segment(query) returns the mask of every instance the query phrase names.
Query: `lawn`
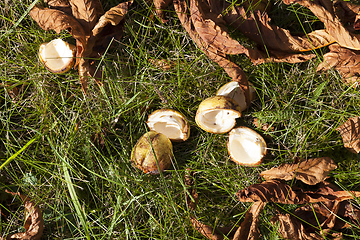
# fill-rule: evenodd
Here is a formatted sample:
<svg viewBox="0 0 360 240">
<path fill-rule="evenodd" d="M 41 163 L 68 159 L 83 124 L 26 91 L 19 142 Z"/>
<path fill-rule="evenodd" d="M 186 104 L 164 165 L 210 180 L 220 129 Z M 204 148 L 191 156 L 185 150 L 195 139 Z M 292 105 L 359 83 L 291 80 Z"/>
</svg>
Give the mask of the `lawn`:
<svg viewBox="0 0 360 240">
<path fill-rule="evenodd" d="M 75 41 L 66 30 L 57 35 L 54 31 L 44 31 L 28 15 L 28 6 L 41 1 L 24 0 L 0 1 L 0 237 L 24 230 L 24 208 L 19 199 L 5 193 L 5 189 L 26 194 L 42 209 L 45 225 L 42 239 L 205 239 L 191 225 L 190 216 L 194 215 L 202 222 L 212 226 L 230 226 L 241 222 L 250 204 L 239 202 L 235 194 L 239 190 L 261 181 L 260 172 L 283 163 L 292 163 L 296 157 L 302 158 L 331 157 L 339 167 L 330 173 L 327 180 L 345 190 L 360 190 L 359 156 L 345 149 L 337 128 L 349 118 L 360 115 L 360 96 L 357 89 L 344 83 L 336 70 L 315 72 L 327 47 L 316 50 L 317 57 L 304 63 L 266 63 L 254 66 L 244 54 L 229 57 L 241 67 L 256 90 L 257 97 L 236 124 L 252 128 L 262 135 L 267 142 L 268 152 L 260 167 L 248 167 L 235 164 L 229 157 L 226 146 L 228 134 L 213 134 L 204 131 L 197 126 L 194 119 L 198 106 L 202 100 L 215 95 L 217 90 L 231 79 L 222 68 L 206 56 L 196 45 L 182 26 L 171 4 L 167 11 L 167 24 L 151 16 L 154 10 L 149 2 L 137 0 L 130 6 L 120 41 L 114 40 L 101 59 L 103 87 L 99 87 L 93 79 L 89 79 L 87 94 L 82 91 L 77 69 L 57 75 L 46 70 L 39 61 L 38 52 L 40 44 L 59 37 L 75 45 Z M 135 168 L 130 161 L 131 150 L 139 138 L 148 131 L 146 120 L 150 113 L 160 108 L 170 108 L 181 112 L 188 120 L 191 126 L 190 137 L 187 141 L 173 144 L 175 158 L 171 168 L 159 175 L 145 174 Z M 280 2 L 272 2 L 271 16 L 274 23 L 296 33 L 324 27 L 307 9 L 288 6 Z M 292 212 L 298 206 L 271 203 L 266 206 L 260 217 L 260 239 L 282 239 L 269 220 L 278 213 Z M 194 212 L 186 207 L 184 176 L 187 167 L 195 171 L 195 184 L 199 197 L 198 207 Z M 341 229 L 344 239 L 360 239 L 360 227 Z M 253 43 L 230 28 L 232 36 L 248 47 Z M 255 118 L 273 127 L 273 131 L 258 128 L 252 123 Z M 101 1 L 106 11 L 120 2 L 114 0 Z M 172 65 L 163 69 L 155 63 L 158 59 Z"/>
</svg>

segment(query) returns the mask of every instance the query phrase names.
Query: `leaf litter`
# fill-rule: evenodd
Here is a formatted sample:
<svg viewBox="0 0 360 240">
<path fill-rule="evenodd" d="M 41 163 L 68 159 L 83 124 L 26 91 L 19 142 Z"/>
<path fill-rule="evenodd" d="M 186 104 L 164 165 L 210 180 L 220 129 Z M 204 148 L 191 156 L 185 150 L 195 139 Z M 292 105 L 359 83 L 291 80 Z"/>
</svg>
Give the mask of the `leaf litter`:
<svg viewBox="0 0 360 240">
<path fill-rule="evenodd" d="M 329 239 L 342 239 L 342 235 L 333 231 L 351 227 L 354 225 L 358 226 L 358 221 L 360 214 L 360 210 L 350 201 L 356 198 L 360 197 L 360 192 L 340 190 L 332 184 L 324 181 L 328 176 L 329 172 L 337 167 L 331 158 L 313 158 L 315 159 L 302 160 L 297 163 L 289 164 L 283 164 L 280 166 L 260 173 L 265 179 L 264 183 L 254 184 L 244 189 L 239 190 L 236 194 L 240 202 L 252 202 L 251 207 L 246 211 L 244 220 L 239 227 L 231 227 L 220 229 L 216 229 L 199 221 L 194 216 L 190 216 L 193 227 L 203 235 L 209 239 L 224 239 L 224 235 L 231 239 L 258 239 L 260 235 L 258 227 L 260 221 L 259 216 L 267 203 L 304 205 L 295 210 L 293 213 L 279 214 L 273 217 L 271 221 L 274 226 L 278 226 L 277 230 L 285 239 L 302 240 L 306 239 L 311 240 L 328 238 Z M 198 200 L 198 195 L 194 186 L 193 174 L 188 169 L 185 178 L 185 186 L 189 189 L 186 193 L 187 204 L 190 210 L 195 211 Z M 295 184 L 289 186 L 285 181 L 293 180 L 295 178 L 316 189 L 314 190 L 305 190 L 301 187 L 296 187 Z M 350 223 L 343 219 L 349 219 Z M 191 176 L 192 182 L 188 180 Z M 234 229 L 238 229 L 232 234 Z"/>
</svg>

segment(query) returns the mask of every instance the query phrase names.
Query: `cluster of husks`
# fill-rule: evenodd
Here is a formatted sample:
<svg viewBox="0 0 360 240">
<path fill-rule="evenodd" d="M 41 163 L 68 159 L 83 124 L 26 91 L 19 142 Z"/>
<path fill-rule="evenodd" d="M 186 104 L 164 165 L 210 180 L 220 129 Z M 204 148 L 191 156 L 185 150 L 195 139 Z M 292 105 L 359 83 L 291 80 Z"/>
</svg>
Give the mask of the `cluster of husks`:
<svg viewBox="0 0 360 240">
<path fill-rule="evenodd" d="M 265 181 L 259 184 L 252 185 L 247 188 L 238 191 L 237 196 L 240 201 L 245 202 L 253 202 L 253 205 L 246 211 L 245 218 L 239 226 L 220 228 L 214 228 L 198 221 L 195 217 L 191 217 L 191 221 L 195 229 L 205 236 L 209 239 L 225 239 L 225 237 L 235 240 L 257 240 L 260 234 L 258 227 L 260 213 L 268 202 L 287 204 L 299 204 L 304 205 L 291 213 L 280 214 L 273 217 L 271 221 L 274 226 L 279 226 L 278 230 L 284 239 L 301 240 L 342 239 L 341 233 L 337 233 L 332 231 L 351 227 L 351 223 L 357 226 L 360 215 L 360 210 L 354 206 L 350 200 L 360 196 L 360 192 L 348 191 L 339 190 L 333 185 L 325 181 L 329 172 L 333 170 L 337 167 L 331 158 L 324 158 L 316 158 L 305 160 L 301 160 L 292 164 L 284 164 L 261 173 Z M 188 188 L 186 202 L 190 210 L 195 210 L 198 202 L 198 195 L 193 187 L 193 180 L 189 181 L 190 178 L 187 174 L 184 181 Z M 296 187 L 296 181 L 290 186 L 283 181 L 294 181 L 294 179 L 301 181 L 306 184 L 313 186 L 314 191 L 308 191 Z"/>
<path fill-rule="evenodd" d="M 218 134 L 226 133 L 230 131 L 227 144 L 228 152 L 232 160 L 238 164 L 243 165 L 252 166 L 259 165 L 266 154 L 266 143 L 262 136 L 253 130 L 249 128 L 242 126 L 234 128 L 237 118 L 241 117 L 241 111 L 247 109 L 249 106 L 249 102 L 247 105 L 245 94 L 240 86 L 239 82 L 231 81 L 220 88 L 215 96 L 208 98 L 201 102 L 196 113 L 195 121 L 200 128 L 208 132 Z M 255 90 L 250 84 L 251 100 L 255 100 Z"/>
<path fill-rule="evenodd" d="M 190 133 L 190 129 L 189 124 L 185 117 L 180 113 L 171 109 L 163 109 L 155 111 L 149 115 L 147 123 L 150 131 L 146 133 L 138 140 L 133 149 L 131 155 L 131 160 L 134 165 L 145 173 L 153 174 L 157 174 L 160 172 L 170 168 L 173 158 L 173 147 L 171 141 L 178 142 L 188 140 Z"/>
</svg>

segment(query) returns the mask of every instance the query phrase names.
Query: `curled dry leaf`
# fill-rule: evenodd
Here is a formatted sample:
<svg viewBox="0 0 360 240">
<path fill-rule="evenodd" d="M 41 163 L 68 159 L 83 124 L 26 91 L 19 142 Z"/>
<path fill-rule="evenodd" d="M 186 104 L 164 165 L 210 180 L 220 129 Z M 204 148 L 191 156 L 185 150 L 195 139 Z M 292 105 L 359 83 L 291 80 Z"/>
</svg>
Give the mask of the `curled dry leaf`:
<svg viewBox="0 0 360 240">
<path fill-rule="evenodd" d="M 286 53 L 311 51 L 311 50 L 329 45 L 335 41 L 325 30 L 317 30 L 302 36 L 295 36 L 291 35 L 290 31 L 270 24 L 271 18 L 265 13 L 261 13 L 260 11 L 246 12 L 244 8 L 240 6 L 232 6 L 231 8 L 224 17 L 226 22 L 237 29 L 247 37 L 260 45 L 265 45 L 267 49 L 273 50 Z M 306 59 L 306 56 L 302 57 Z"/>
<path fill-rule="evenodd" d="M 86 93 L 87 87 L 87 77 L 94 77 L 100 87 L 102 84 L 99 78 L 99 73 L 96 75 L 94 59 L 101 57 L 113 39 L 118 39 L 122 36 L 123 20 L 132 1 L 121 3 L 107 12 L 103 15 L 103 9 L 99 0 L 72 0 L 68 1 L 64 0 L 55 1 L 48 1 L 50 8 L 45 8 L 37 6 L 33 7 L 29 15 L 37 22 L 39 26 L 45 30 L 54 30 L 58 34 L 63 30 L 68 30 L 72 36 L 76 39 L 77 52 L 76 53 L 76 64 L 79 68 L 79 76 L 83 91 Z"/>
<path fill-rule="evenodd" d="M 348 150 L 354 153 L 359 153 L 360 151 L 360 117 L 352 117 L 354 118 L 349 118 L 345 123 L 336 129 L 337 130 L 339 131 L 342 137 L 344 145 Z"/>
<path fill-rule="evenodd" d="M 241 224 L 241 225 L 237 230 L 234 236 L 233 240 L 254 240 L 258 239 L 260 234 L 259 231 L 258 227 L 259 221 L 259 216 L 264 207 L 265 207 L 266 203 L 258 201 L 259 202 L 254 202 L 245 215 L 245 218 Z"/>
<path fill-rule="evenodd" d="M 316 203 L 306 205 L 299 208 L 293 213 L 304 222 L 303 224 L 305 225 L 307 230 L 312 232 L 318 230 L 314 227 L 319 225 L 323 229 L 331 229 L 338 230 L 344 228 L 350 227 L 351 225 L 343 220 L 346 214 L 346 206 L 351 205 L 349 201 L 330 201 L 326 202 Z"/>
<path fill-rule="evenodd" d="M 348 49 L 341 46 L 337 44 L 332 44 L 334 45 L 329 46 L 330 52 L 324 54 L 324 59 L 322 63 L 317 67 L 317 71 L 324 71 L 329 69 L 334 68 L 339 71 L 342 77 L 343 81 L 355 87 L 357 87 L 359 83 L 360 71 L 360 51 Z"/>
<path fill-rule="evenodd" d="M 284 239 L 299 240 L 309 240 L 338 239 L 342 239 L 341 237 L 339 238 L 335 232 L 335 238 L 328 238 L 330 237 L 327 230 L 324 230 L 320 232 L 308 232 L 304 227 L 302 223 L 296 217 L 289 215 L 291 214 L 287 214 L 283 215 L 281 214 L 276 216 L 271 219 L 272 224 L 276 225 L 276 222 L 279 222 L 280 224 L 278 231 L 283 237 Z"/>
<path fill-rule="evenodd" d="M 16 239 L 20 240 L 39 240 L 42 235 L 44 227 L 44 222 L 43 218 L 42 213 L 39 207 L 26 196 L 18 192 L 17 193 L 11 192 L 6 190 L 7 193 L 14 195 L 18 195 L 21 199 L 22 200 L 26 210 L 28 213 L 24 226 L 26 232 L 13 234 L 9 236 L 7 236 L 4 240 Z M 3 240 L 2 237 L 1 240 Z"/>
<path fill-rule="evenodd" d="M 276 179 L 285 180 L 291 180 L 295 178 L 309 185 L 314 185 L 319 183 L 326 179 L 329 172 L 337 168 L 336 164 L 334 162 L 331 158 L 327 157 L 321 158 L 314 158 L 306 160 L 303 160 L 298 163 L 288 164 L 282 164 L 278 167 L 275 167 L 268 170 L 264 171 L 260 174 L 266 180 Z"/>
<path fill-rule="evenodd" d="M 153 0 L 153 3 L 155 8 L 156 14 L 164 24 L 165 23 L 169 20 L 166 20 L 164 9 L 173 1 L 171 0 Z"/>
<path fill-rule="evenodd" d="M 226 54 L 224 52 L 220 51 L 215 47 L 211 45 L 207 45 L 205 41 L 200 37 L 195 28 L 192 24 L 192 19 L 189 17 L 187 4 L 185 0 L 174 0 L 174 7 L 181 22 L 183 26 L 200 49 L 212 60 L 225 70 L 227 74 L 231 77 L 233 81 L 239 82 L 239 85 L 245 94 L 245 98 L 248 105 L 251 101 L 250 97 L 249 84 L 246 76 L 242 69 L 234 63 L 230 61 L 226 58 Z M 221 5 L 215 1 L 209 1 L 212 3 L 216 5 L 216 6 Z"/>
<path fill-rule="evenodd" d="M 341 46 L 347 48 L 355 50 L 360 50 L 360 35 L 355 34 L 348 31 L 342 23 L 340 19 L 336 16 L 333 4 L 330 0 L 313 1 L 309 0 L 282 0 L 286 4 L 297 3 L 307 8 L 322 22 L 323 22 L 327 33 Z"/>
<path fill-rule="evenodd" d="M 211 240 L 220 240 L 224 239 L 223 235 L 225 234 L 226 235 L 228 233 L 223 233 L 219 231 L 219 230 L 208 225 L 202 223 L 197 220 L 196 218 L 192 217 L 191 218 L 191 222 L 195 230 L 196 230 L 200 233 L 207 238 Z"/>
<path fill-rule="evenodd" d="M 238 191 L 237 196 L 241 202 L 254 202 L 258 201 L 267 202 L 273 202 L 285 204 L 300 204 L 320 202 L 333 201 L 341 201 L 354 198 L 360 196 L 360 192 L 336 191 L 328 184 L 324 183 L 319 187 L 317 191 L 305 191 L 299 188 L 293 188 L 289 185 L 277 180 L 269 180 L 259 184 L 255 184 L 248 187 L 242 190 Z"/>
</svg>

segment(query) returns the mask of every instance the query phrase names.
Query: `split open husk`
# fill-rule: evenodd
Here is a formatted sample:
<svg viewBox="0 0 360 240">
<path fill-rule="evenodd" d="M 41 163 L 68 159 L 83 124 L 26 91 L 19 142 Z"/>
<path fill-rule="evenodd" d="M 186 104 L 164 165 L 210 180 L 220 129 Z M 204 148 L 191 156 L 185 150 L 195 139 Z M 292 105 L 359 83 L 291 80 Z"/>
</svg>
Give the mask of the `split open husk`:
<svg viewBox="0 0 360 240">
<path fill-rule="evenodd" d="M 195 121 L 200 128 L 208 132 L 221 134 L 229 131 L 235 126 L 236 122 L 236 118 L 241 117 L 241 109 L 239 105 L 232 98 L 224 96 L 216 96 L 205 99 L 201 102 L 196 113 Z"/>
<path fill-rule="evenodd" d="M 222 86 L 217 92 L 216 95 L 220 95 L 230 97 L 236 101 L 239 105 L 242 111 L 246 109 L 250 106 L 250 102 L 249 104 L 246 103 L 244 91 L 240 88 L 239 82 L 234 81 L 230 81 Z M 256 93 L 255 89 L 252 84 L 249 84 L 250 97 L 250 101 L 254 101 L 256 97 Z"/>
<path fill-rule="evenodd" d="M 180 112 L 170 109 L 159 109 L 150 114 L 147 121 L 147 124 L 150 130 L 166 135 L 169 139 L 176 142 L 179 141 L 183 141 L 187 140 L 190 134 L 190 127 L 188 122 L 184 116 Z"/>
<path fill-rule="evenodd" d="M 158 133 L 154 131 L 149 131 L 143 135 L 137 142 L 134 147 L 131 154 L 131 160 L 134 165 L 145 173 L 156 174 L 167 169 L 170 168 L 173 157 L 173 149 L 172 144 L 168 137 L 161 133 Z"/>
<path fill-rule="evenodd" d="M 75 62 L 75 57 L 76 47 L 73 45 L 66 42 L 61 39 L 53 39 L 55 40 L 41 44 L 39 50 L 39 58 L 46 68 L 50 71 L 57 74 L 64 73 L 70 70 L 73 66 Z"/>
<path fill-rule="evenodd" d="M 231 130 L 229 133 L 227 145 L 228 152 L 232 160 L 238 164 L 242 165 L 253 166 L 259 165 L 262 161 L 263 157 L 266 155 L 267 149 L 266 143 L 262 136 L 255 131 L 247 127 L 241 126 Z"/>
</svg>

